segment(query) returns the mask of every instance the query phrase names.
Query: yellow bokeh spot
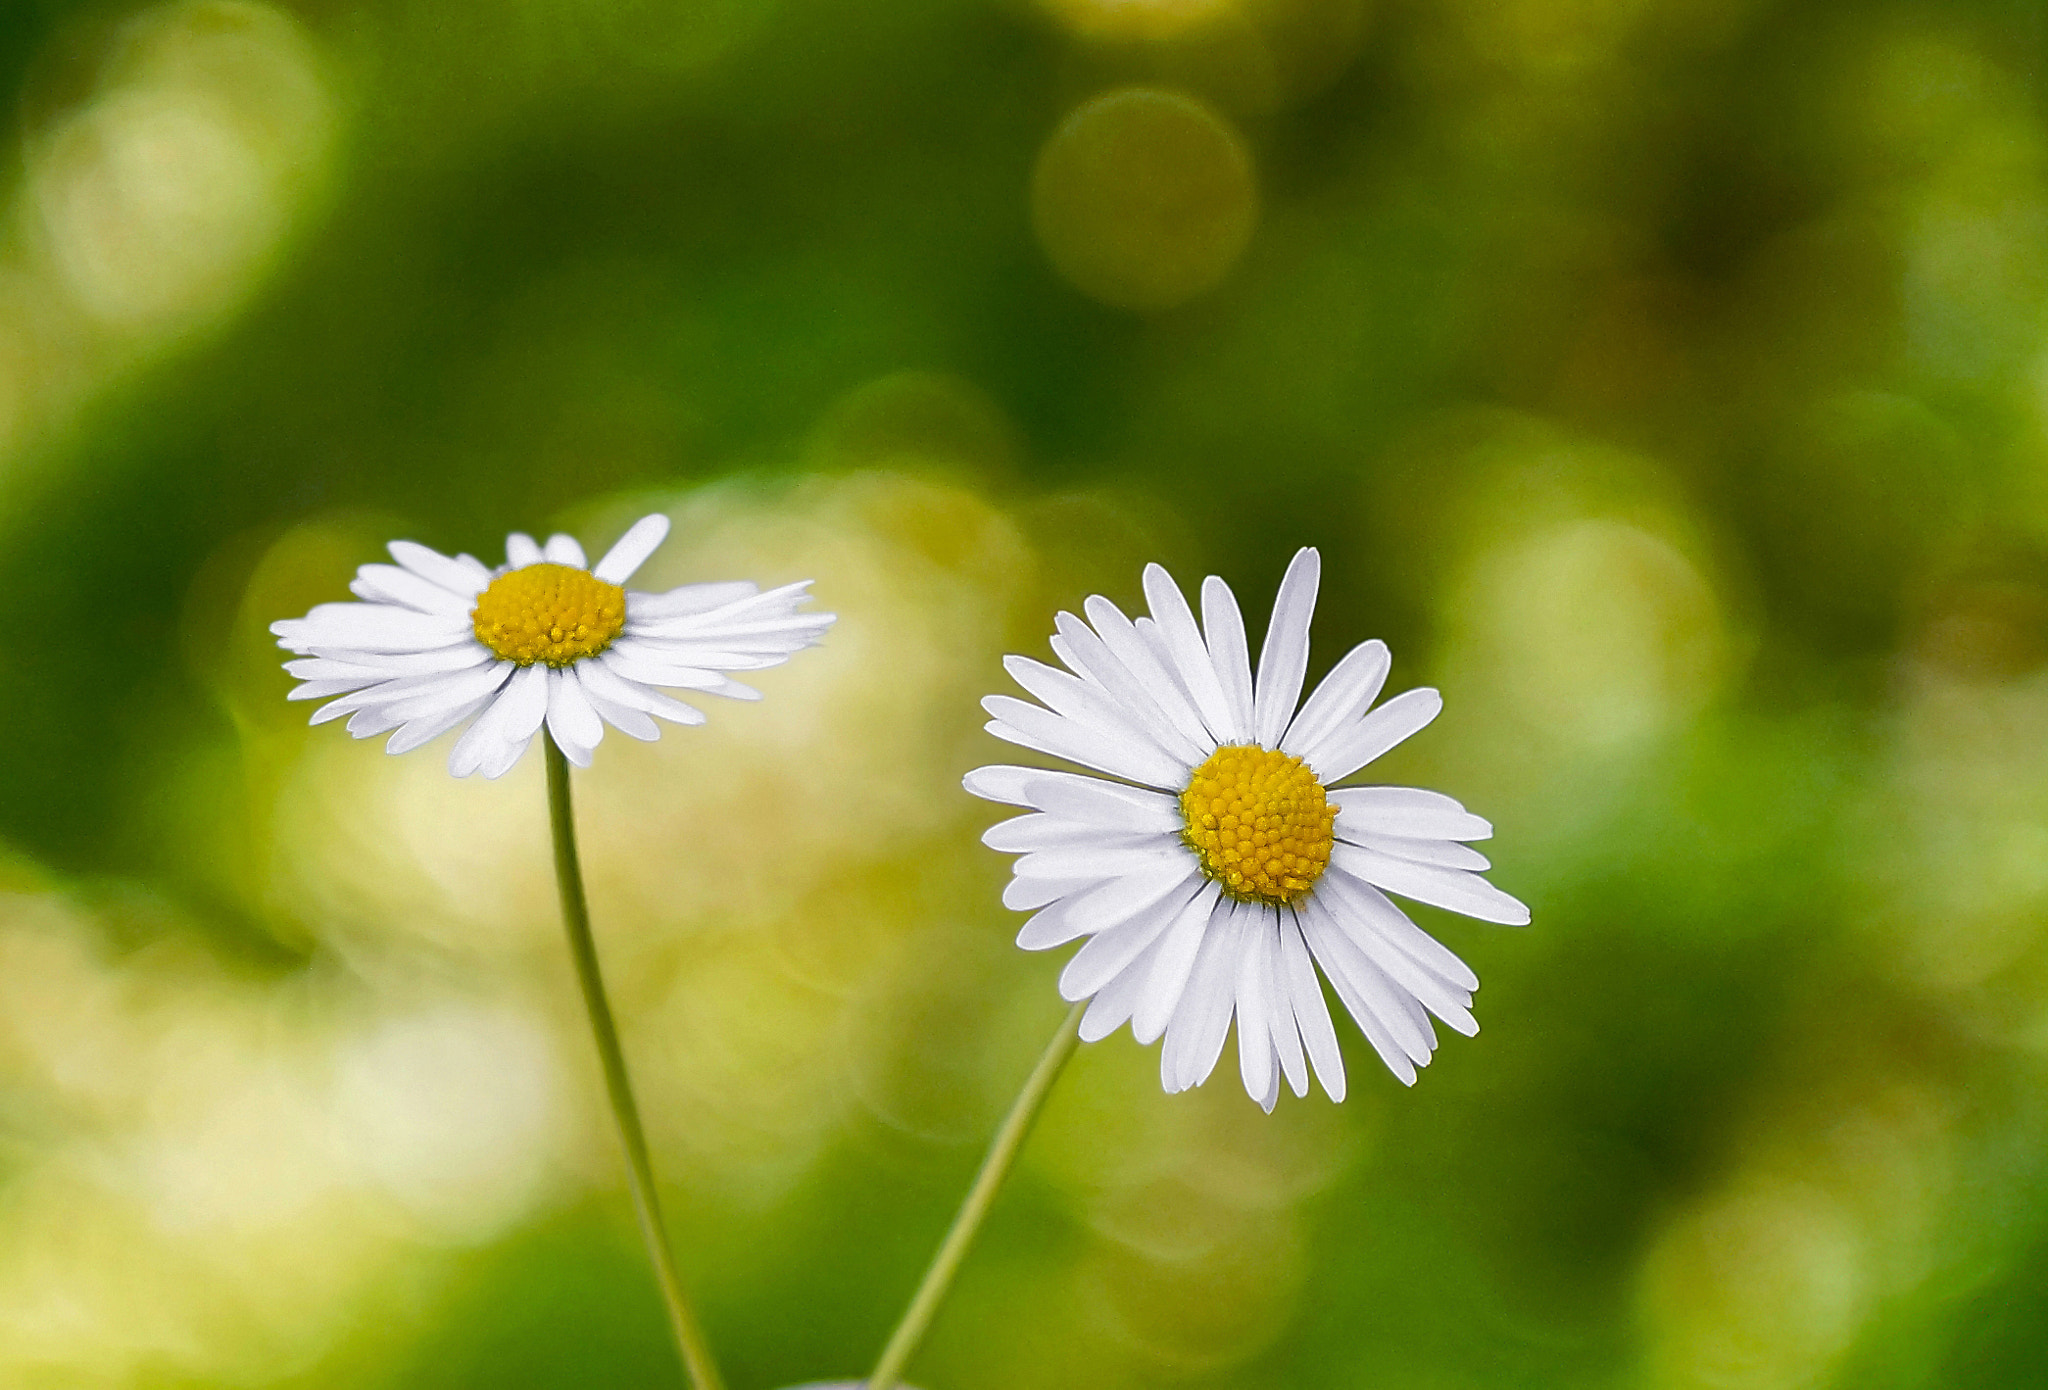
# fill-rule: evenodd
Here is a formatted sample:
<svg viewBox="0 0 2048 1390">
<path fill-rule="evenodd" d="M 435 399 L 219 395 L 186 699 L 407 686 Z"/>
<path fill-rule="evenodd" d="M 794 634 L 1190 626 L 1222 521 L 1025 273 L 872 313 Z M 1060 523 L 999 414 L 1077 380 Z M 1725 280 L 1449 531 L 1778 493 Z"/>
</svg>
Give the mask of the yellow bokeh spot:
<svg viewBox="0 0 2048 1390">
<path fill-rule="evenodd" d="M 1239 8 L 1235 0 L 1043 0 L 1044 8 L 1069 29 L 1086 37 L 1119 40 L 1162 40 L 1215 23 Z"/>
<path fill-rule="evenodd" d="M 541 562 L 511 571 L 496 578 L 479 597 L 472 616 L 476 638 L 500 657 L 528 666 L 538 661 L 558 668 L 602 652 L 617 638 L 625 624 L 625 590 L 577 567 Z"/>
<path fill-rule="evenodd" d="M 1238 901 L 1283 905 L 1300 901 L 1327 866 L 1332 848 L 1336 809 L 1329 804 L 1323 786 L 1299 757 L 1252 745 L 1225 745 L 1196 769 L 1181 797 L 1185 839 L 1199 857 L 1203 873 Z"/>
<path fill-rule="evenodd" d="M 1258 189 L 1251 149 L 1229 120 L 1205 104 L 1173 91 L 1129 86 L 1096 96 L 1072 111 L 1040 150 L 1031 185 L 1031 212 L 1037 238 L 1057 272 L 1082 293 L 1114 307 L 1150 313 L 1180 305 L 1220 284 L 1244 252 L 1258 221 Z"/>
</svg>

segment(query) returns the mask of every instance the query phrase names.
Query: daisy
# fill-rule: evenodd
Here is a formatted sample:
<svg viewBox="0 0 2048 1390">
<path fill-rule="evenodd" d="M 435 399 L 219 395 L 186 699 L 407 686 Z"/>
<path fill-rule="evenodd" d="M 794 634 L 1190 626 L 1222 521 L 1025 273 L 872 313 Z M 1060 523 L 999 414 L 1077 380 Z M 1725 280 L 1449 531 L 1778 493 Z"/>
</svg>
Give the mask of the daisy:
<svg viewBox="0 0 2048 1390">
<path fill-rule="evenodd" d="M 992 827 L 982 838 L 993 849 L 1020 854 L 1003 902 L 1033 912 L 1017 943 L 1037 951 L 1088 938 L 1059 979 L 1066 1000 L 1089 1000 L 1079 1037 L 1098 1041 L 1126 1023 L 1144 1045 L 1163 1037 L 1161 1079 L 1168 1093 L 1202 1084 L 1213 1071 L 1235 1015 L 1241 1076 L 1249 1095 L 1270 1113 L 1282 1079 L 1305 1097 L 1310 1066 L 1333 1101 L 1345 1096 L 1345 1074 L 1317 966 L 1393 1074 L 1410 1085 L 1437 1045 L 1431 1014 L 1469 1037 L 1474 972 L 1397 907 L 1389 893 L 1499 924 L 1526 925 L 1528 908 L 1478 876 L 1489 862 L 1467 843 L 1491 836 L 1491 826 L 1445 795 L 1412 787 L 1336 785 L 1428 724 L 1442 708 L 1435 689 L 1413 689 L 1373 708 L 1390 668 L 1388 648 L 1376 639 L 1352 649 L 1297 711 L 1320 568 L 1318 552 L 1301 549 L 1282 581 L 1254 680 L 1240 611 L 1229 587 L 1213 575 L 1203 583 L 1201 628 L 1179 588 L 1157 563 L 1143 573 L 1150 614 L 1133 620 L 1099 595 L 1083 604 L 1088 622 L 1061 612 L 1051 646 L 1068 671 L 1019 656 L 1005 657 L 1006 670 L 1043 705 L 999 695 L 985 699 L 991 734 L 1109 776 L 1014 766 L 981 767 L 964 779 L 970 793 L 1032 811 Z"/>
<path fill-rule="evenodd" d="M 575 538 L 556 533 L 542 545 L 521 532 L 507 537 L 507 563 L 494 571 L 468 554 L 449 557 L 409 540 L 390 542 L 394 565 L 361 565 L 350 589 L 364 601 L 320 604 L 305 617 L 273 623 L 280 646 L 302 658 L 284 664 L 300 681 L 291 700 L 329 699 L 310 718 L 315 725 L 348 715 L 348 730 L 358 738 L 392 732 L 387 751 L 403 754 L 472 719 L 449 755 L 450 773 L 496 778 L 513 767 L 543 723 L 570 762 L 587 767 L 608 723 L 639 740 L 659 737 L 652 715 L 687 726 L 705 722 L 704 713 L 657 690 L 657 686 L 753 700 L 760 693 L 720 673 L 773 667 L 819 639 L 835 615 L 800 612 L 810 580 L 767 591 L 745 581 L 685 585 L 656 595 L 623 587 L 668 534 L 670 519 L 657 513 L 634 523 L 593 568 Z"/>
</svg>

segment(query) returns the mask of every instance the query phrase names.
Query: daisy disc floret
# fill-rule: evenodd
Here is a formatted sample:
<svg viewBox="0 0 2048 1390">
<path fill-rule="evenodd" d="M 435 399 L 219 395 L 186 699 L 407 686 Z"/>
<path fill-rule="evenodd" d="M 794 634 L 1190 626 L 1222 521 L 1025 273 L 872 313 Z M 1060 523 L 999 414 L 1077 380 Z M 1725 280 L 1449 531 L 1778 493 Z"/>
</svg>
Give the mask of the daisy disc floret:
<svg viewBox="0 0 2048 1390">
<path fill-rule="evenodd" d="M 498 575 L 479 596 L 471 616 L 475 638 L 498 656 L 524 666 L 540 662 L 552 667 L 565 667 L 603 652 L 623 631 L 626 619 L 626 596 L 623 587 L 571 566 L 544 562 Z"/>
<path fill-rule="evenodd" d="M 593 567 L 575 538 L 557 533 L 542 545 L 521 532 L 508 536 L 506 564 L 494 570 L 470 555 L 447 556 L 411 541 L 389 543 L 395 565 L 365 564 L 350 586 L 361 601 L 318 605 L 304 617 L 271 624 L 281 646 L 299 657 L 284 665 L 300 681 L 288 698 L 328 701 L 311 716 L 314 724 L 344 717 L 357 738 L 389 733 L 388 752 L 403 754 L 467 722 L 449 757 L 450 772 L 498 777 L 514 766 L 543 724 L 571 762 L 586 767 L 608 724 L 640 740 L 658 738 L 655 716 L 680 724 L 704 723 L 704 713 L 662 692 L 669 688 L 750 700 L 759 694 L 724 673 L 772 667 L 819 641 L 835 615 L 803 612 L 810 580 L 763 592 L 747 580 L 689 585 L 656 594 L 627 589 L 626 583 L 667 536 L 669 519 L 657 513 L 635 523 Z"/>
<path fill-rule="evenodd" d="M 1478 1030 L 1469 1008 L 1479 980 L 1459 958 L 1416 925 L 1388 894 L 1504 924 L 1527 924 L 1528 908 L 1479 876 L 1490 864 L 1470 843 L 1491 836 L 1491 826 L 1447 796 L 1418 788 L 1340 784 L 1432 721 L 1442 706 L 1436 690 L 1418 688 L 1376 705 L 1391 665 L 1385 644 L 1368 640 L 1346 655 L 1299 708 L 1321 560 L 1304 548 L 1284 575 L 1254 677 L 1242 617 L 1229 587 L 1213 575 L 1202 584 L 1200 622 L 1169 574 L 1155 563 L 1143 573 L 1149 614 L 1132 619 L 1100 595 L 1057 617 L 1052 649 L 1066 670 L 1012 655 L 1005 668 L 1038 703 L 997 695 L 984 700 L 996 736 L 1101 774 L 1003 765 L 980 768 L 964 779 L 970 793 L 1029 810 L 990 829 L 984 843 L 1018 856 L 1004 904 L 1030 912 L 1017 944 L 1036 951 L 1086 939 L 1059 979 L 1064 998 L 1089 1002 L 1079 1033 L 1092 1042 L 1128 1023 L 1140 1043 L 1161 1040 L 1161 1082 L 1170 1093 L 1201 1084 L 1212 1072 L 1235 1020 L 1241 1078 L 1252 1099 L 1272 1110 L 1282 1081 L 1305 1097 L 1311 1068 L 1333 1100 L 1344 1098 L 1346 1078 L 1321 979 L 1325 978 L 1388 1068 L 1408 1085 L 1437 1045 L 1431 1014 L 1467 1036 Z"/>
<path fill-rule="evenodd" d="M 1250 745 L 1225 745 L 1195 769 L 1179 799 L 1185 840 L 1197 855 L 1201 871 L 1230 899 L 1287 908 L 1304 898 L 1327 866 L 1334 839 L 1335 808 L 1329 804 L 1324 788 L 1299 757 Z"/>
</svg>

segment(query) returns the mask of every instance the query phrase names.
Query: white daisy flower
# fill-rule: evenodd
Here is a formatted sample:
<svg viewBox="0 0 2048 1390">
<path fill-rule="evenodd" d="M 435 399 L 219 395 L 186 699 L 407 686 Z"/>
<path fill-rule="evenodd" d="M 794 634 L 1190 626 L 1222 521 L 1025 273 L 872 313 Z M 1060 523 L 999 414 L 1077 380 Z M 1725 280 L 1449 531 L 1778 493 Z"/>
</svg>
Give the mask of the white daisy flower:
<svg viewBox="0 0 2048 1390">
<path fill-rule="evenodd" d="M 835 615 L 798 612 L 811 580 L 763 592 L 747 580 L 687 585 L 656 595 L 623 587 L 669 532 L 666 515 L 642 517 L 592 568 L 575 538 L 556 533 L 543 545 L 521 532 L 507 537 L 507 564 L 494 571 L 467 553 L 451 558 L 408 540 L 388 544 L 396 565 L 361 565 L 350 589 L 365 601 L 321 604 L 304 617 L 271 624 L 280 646 L 301 656 L 284 667 L 303 682 L 289 693 L 292 700 L 335 698 L 312 714 L 314 725 L 349 715 L 348 730 L 358 738 L 394 731 L 386 750 L 405 753 L 474 718 L 449 755 L 450 772 L 498 778 L 516 763 L 543 722 L 570 762 L 587 767 L 607 723 L 643 741 L 659 737 L 652 715 L 681 724 L 702 724 L 704 713 L 657 690 L 666 687 L 754 700 L 760 693 L 720 673 L 771 667 L 819 640 Z"/>
<path fill-rule="evenodd" d="M 1216 1065 L 1235 1014 L 1242 1079 L 1250 1096 L 1270 1113 L 1283 1075 L 1298 1097 L 1307 1095 L 1309 1065 L 1334 1101 L 1347 1091 L 1337 1039 L 1315 967 L 1319 967 L 1389 1069 L 1407 1085 L 1437 1045 L 1430 1013 L 1468 1036 L 1478 1031 L 1469 1009 L 1478 977 L 1385 896 L 1388 892 L 1494 923 L 1526 925 L 1528 908 L 1478 876 L 1489 862 L 1466 843 L 1491 836 L 1491 825 L 1435 791 L 1393 786 L 1335 786 L 1428 724 L 1442 708 L 1435 689 L 1413 689 L 1373 709 L 1391 664 L 1385 644 L 1369 640 L 1348 653 L 1297 712 L 1321 564 L 1317 551 L 1301 549 L 1282 580 L 1254 681 L 1241 614 L 1229 586 L 1213 575 L 1203 583 L 1201 628 L 1171 576 L 1155 563 L 1143 575 L 1150 616 L 1131 619 L 1100 595 L 1083 604 L 1088 622 L 1060 612 L 1051 646 L 1068 672 L 1017 655 L 1004 658 L 1007 671 L 1044 706 L 1001 695 L 985 699 L 991 734 L 1122 780 L 1016 766 L 981 767 L 964 780 L 974 795 L 1033 811 L 990 828 L 983 842 L 1019 857 L 1003 900 L 1011 909 L 1034 910 L 1017 943 L 1033 951 L 1090 938 L 1063 970 L 1059 990 L 1070 1002 L 1092 999 L 1079 1028 L 1083 1040 L 1098 1041 L 1128 1022 L 1141 1044 L 1165 1037 L 1160 1070 L 1168 1093 L 1202 1084 Z"/>
</svg>

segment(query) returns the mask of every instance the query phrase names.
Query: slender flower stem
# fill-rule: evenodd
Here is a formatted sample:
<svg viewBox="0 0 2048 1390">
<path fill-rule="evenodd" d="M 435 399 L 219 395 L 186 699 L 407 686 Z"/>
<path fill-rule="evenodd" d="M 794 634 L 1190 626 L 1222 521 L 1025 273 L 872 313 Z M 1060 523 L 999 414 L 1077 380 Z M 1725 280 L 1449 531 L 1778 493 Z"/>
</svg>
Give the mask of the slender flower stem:
<svg viewBox="0 0 2048 1390">
<path fill-rule="evenodd" d="M 724 1390 L 708 1343 L 683 1290 L 664 1229 L 649 1153 L 613 1017 L 606 995 L 588 913 L 574 832 L 568 761 L 548 733 L 543 732 L 555 867 L 564 921 L 628 1166 L 629 1184 L 641 1234 L 654 1270 L 681 1359 L 695 1390 Z"/>
<path fill-rule="evenodd" d="M 900 1377 L 919 1346 L 1053 1086 L 1079 1042 L 1078 1026 L 1088 1002 L 1075 1003 L 1036 1065 L 995 1136 L 961 1208 L 916 1293 L 865 1384 L 865 1390 L 896 1390 Z"/>
</svg>

